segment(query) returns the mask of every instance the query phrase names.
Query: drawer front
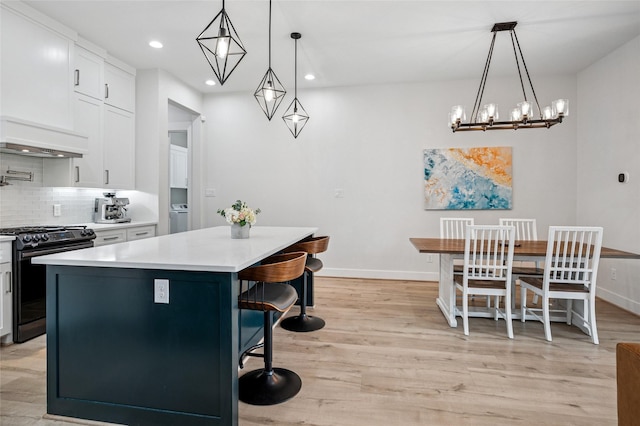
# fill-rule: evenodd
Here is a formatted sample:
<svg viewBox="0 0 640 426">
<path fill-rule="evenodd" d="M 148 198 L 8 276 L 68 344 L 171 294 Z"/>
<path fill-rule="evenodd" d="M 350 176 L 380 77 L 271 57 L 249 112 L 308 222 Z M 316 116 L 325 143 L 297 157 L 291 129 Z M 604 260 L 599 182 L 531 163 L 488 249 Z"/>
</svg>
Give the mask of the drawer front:
<svg viewBox="0 0 640 426">
<path fill-rule="evenodd" d="M 143 226 L 145 227 L 131 228 L 127 229 L 127 241 L 132 241 L 140 239 L 149 238 L 155 236 L 155 226 Z"/>
<path fill-rule="evenodd" d="M 127 241 L 127 236 L 126 232 L 123 228 L 122 230 L 115 230 L 103 232 L 101 231 L 95 231 L 96 237 L 94 241 L 94 246 L 101 246 L 111 244 L 119 243 Z"/>
</svg>

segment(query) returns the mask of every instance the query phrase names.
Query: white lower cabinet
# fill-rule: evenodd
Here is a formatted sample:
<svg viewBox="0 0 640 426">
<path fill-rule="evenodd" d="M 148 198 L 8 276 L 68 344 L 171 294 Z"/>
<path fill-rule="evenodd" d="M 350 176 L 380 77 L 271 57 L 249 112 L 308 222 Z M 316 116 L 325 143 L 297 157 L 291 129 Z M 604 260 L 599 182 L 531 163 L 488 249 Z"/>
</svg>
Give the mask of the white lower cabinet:
<svg viewBox="0 0 640 426">
<path fill-rule="evenodd" d="M 94 243 L 94 247 L 136 240 L 154 237 L 156 233 L 156 225 L 146 225 L 137 227 L 123 228 L 104 230 L 94 229 L 96 236 Z"/>
<path fill-rule="evenodd" d="M 12 242 L 0 242 L 0 329 L 0 336 L 3 342 L 12 340 L 9 335 L 12 333 L 12 314 L 13 294 L 12 271 Z"/>
<path fill-rule="evenodd" d="M 127 234 L 126 229 L 119 229 L 113 230 L 103 231 L 95 230 L 96 237 L 94 240 L 94 247 L 117 243 L 126 242 L 127 241 L 126 234 Z"/>
<path fill-rule="evenodd" d="M 156 228 L 153 224 L 152 226 L 148 226 L 132 228 L 127 228 L 127 241 L 132 241 L 140 239 L 149 238 L 155 236 L 155 228 Z"/>
</svg>

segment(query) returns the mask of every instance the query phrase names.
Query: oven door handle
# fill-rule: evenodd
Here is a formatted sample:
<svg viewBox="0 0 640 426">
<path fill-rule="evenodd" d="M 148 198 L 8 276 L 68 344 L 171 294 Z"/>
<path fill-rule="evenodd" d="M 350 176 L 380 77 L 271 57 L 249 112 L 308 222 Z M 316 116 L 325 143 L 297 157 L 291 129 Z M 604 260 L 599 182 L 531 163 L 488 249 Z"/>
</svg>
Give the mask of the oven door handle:
<svg viewBox="0 0 640 426">
<path fill-rule="evenodd" d="M 84 243 L 67 246 L 47 249 L 43 249 L 32 251 L 22 251 L 20 254 L 20 259 L 27 259 L 39 256 L 58 253 L 75 250 L 93 247 L 93 241 Z"/>
</svg>

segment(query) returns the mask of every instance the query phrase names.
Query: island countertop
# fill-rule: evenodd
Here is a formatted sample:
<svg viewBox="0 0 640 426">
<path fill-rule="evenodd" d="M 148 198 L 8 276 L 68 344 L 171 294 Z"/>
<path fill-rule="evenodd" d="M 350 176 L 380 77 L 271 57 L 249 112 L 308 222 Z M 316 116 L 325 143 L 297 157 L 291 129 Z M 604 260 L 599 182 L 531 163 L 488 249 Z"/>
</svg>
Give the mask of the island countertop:
<svg viewBox="0 0 640 426">
<path fill-rule="evenodd" d="M 260 226 L 252 227 L 249 239 L 231 239 L 229 226 L 220 226 L 161 236 L 145 239 L 42 256 L 33 259 L 32 263 L 51 265 L 148 269 L 218 272 L 238 272 L 306 237 L 317 231 L 316 227 L 274 227 Z"/>
</svg>

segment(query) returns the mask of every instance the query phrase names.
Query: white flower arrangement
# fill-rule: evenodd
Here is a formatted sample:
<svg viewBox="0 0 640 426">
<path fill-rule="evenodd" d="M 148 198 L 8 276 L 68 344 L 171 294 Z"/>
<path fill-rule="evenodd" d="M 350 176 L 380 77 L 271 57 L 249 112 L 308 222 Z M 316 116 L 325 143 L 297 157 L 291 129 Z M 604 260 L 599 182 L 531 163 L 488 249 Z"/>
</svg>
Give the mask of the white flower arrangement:
<svg viewBox="0 0 640 426">
<path fill-rule="evenodd" d="M 259 208 L 254 210 L 248 207 L 246 203 L 238 199 L 231 207 L 217 210 L 217 213 L 224 217 L 229 224 L 239 224 L 240 226 L 251 225 L 255 225 L 257 219 L 256 217 L 261 211 Z"/>
</svg>

